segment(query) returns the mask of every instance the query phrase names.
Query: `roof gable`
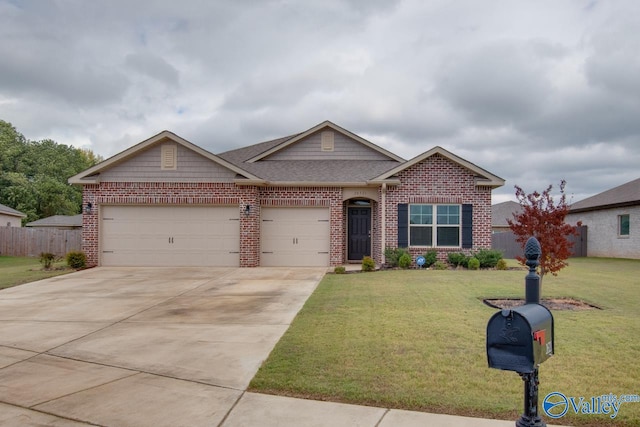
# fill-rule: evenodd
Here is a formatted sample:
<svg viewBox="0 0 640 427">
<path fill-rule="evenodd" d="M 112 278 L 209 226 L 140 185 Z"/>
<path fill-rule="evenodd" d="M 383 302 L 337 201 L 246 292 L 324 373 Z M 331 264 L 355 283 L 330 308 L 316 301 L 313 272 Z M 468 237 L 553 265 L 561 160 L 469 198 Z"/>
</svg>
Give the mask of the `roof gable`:
<svg viewBox="0 0 640 427">
<path fill-rule="evenodd" d="M 374 182 L 382 182 L 390 179 L 395 175 L 435 155 L 439 155 L 462 166 L 474 174 L 476 182 L 476 186 L 488 186 L 494 188 L 503 186 L 505 181 L 501 178 L 470 162 L 438 146 L 437 146 L 389 170 L 373 179 Z"/>
<path fill-rule="evenodd" d="M 264 160 L 368 160 L 405 162 L 402 158 L 340 127 L 329 121 L 325 121 L 302 133 L 283 139 L 276 145 L 270 147 L 264 151 L 246 160 L 249 164 Z M 331 149 L 324 149 L 323 133 L 329 137 L 329 133 L 332 141 Z"/>
<path fill-rule="evenodd" d="M 174 143 L 180 147 L 195 153 L 221 167 L 241 176 L 243 179 L 253 181 L 262 181 L 258 177 L 235 165 L 195 145 L 173 133 L 165 130 L 154 136 L 117 154 L 106 160 L 68 179 L 70 184 L 84 184 L 99 183 L 101 179 L 100 175 L 105 174 L 123 164 L 146 152 L 148 152 L 157 146 L 169 142 Z"/>
</svg>

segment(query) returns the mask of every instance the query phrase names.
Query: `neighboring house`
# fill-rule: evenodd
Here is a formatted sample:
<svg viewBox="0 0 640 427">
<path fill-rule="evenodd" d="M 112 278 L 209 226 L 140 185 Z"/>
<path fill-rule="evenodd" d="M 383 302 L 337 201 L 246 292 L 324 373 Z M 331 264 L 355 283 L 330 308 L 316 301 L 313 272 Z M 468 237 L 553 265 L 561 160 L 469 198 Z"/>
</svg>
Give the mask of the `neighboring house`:
<svg viewBox="0 0 640 427">
<path fill-rule="evenodd" d="M 69 179 L 70 183 L 83 185 L 83 247 L 89 265 L 118 266 L 130 265 L 149 266 L 331 266 L 360 261 L 369 255 L 382 264 L 386 247 L 409 247 L 414 257 L 435 248 L 443 260 L 449 251 L 467 251 L 491 247 L 491 191 L 505 183 L 503 179 L 437 146 L 408 161 L 330 122 L 326 121 L 298 134 L 214 155 L 170 132 L 164 131 Z"/>
<path fill-rule="evenodd" d="M 603 192 L 578 202 L 571 205 L 569 213 L 566 218 L 566 223 L 575 224 L 579 221 L 588 228 L 587 247 L 588 256 L 601 257 L 631 258 L 640 259 L 640 178 Z"/>
<path fill-rule="evenodd" d="M 78 229 L 82 228 L 82 213 L 77 215 L 70 216 L 62 215 L 57 215 L 40 219 L 29 223 L 25 224 L 26 227 L 41 228 L 64 229 Z"/>
<path fill-rule="evenodd" d="M 510 232 L 511 230 L 507 222 L 507 219 L 514 221 L 514 214 L 519 215 L 522 211 L 522 207 L 519 203 L 512 201 L 508 201 L 492 205 L 492 232 L 495 233 Z"/>
<path fill-rule="evenodd" d="M 15 227 L 22 227 L 22 218 L 25 218 L 27 215 L 14 209 L 4 205 L 0 204 L 0 226 Z"/>
</svg>

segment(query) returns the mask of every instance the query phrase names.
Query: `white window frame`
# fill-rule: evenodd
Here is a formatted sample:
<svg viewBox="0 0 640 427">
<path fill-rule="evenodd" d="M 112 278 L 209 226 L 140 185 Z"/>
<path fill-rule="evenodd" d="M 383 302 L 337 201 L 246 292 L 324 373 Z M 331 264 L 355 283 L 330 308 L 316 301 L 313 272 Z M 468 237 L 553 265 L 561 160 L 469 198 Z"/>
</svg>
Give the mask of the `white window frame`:
<svg viewBox="0 0 640 427">
<path fill-rule="evenodd" d="M 408 208 L 408 241 L 409 247 L 442 248 L 462 248 L 462 204 L 440 204 L 418 203 L 411 203 Z M 458 224 L 438 224 L 438 206 L 458 206 Z M 411 219 L 411 206 L 430 206 L 432 207 L 430 224 L 412 224 Z M 443 227 L 457 227 L 458 231 L 458 245 L 438 245 L 438 229 Z M 425 228 L 431 228 L 431 245 L 416 245 L 411 242 L 411 231 L 412 227 Z"/>
</svg>

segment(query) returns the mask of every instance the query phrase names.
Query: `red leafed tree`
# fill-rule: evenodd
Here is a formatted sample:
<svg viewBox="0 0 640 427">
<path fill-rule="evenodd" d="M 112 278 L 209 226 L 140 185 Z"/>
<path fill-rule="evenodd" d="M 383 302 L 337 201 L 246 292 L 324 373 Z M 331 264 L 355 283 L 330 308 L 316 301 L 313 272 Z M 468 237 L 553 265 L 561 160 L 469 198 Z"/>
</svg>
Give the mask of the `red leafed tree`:
<svg viewBox="0 0 640 427">
<path fill-rule="evenodd" d="M 541 245 L 540 270 L 541 281 L 545 274 L 550 273 L 555 276 L 559 270 L 568 265 L 566 261 L 571 254 L 572 242 L 568 240 L 569 236 L 578 234 L 576 227 L 564 222 L 569 209 L 566 199 L 565 191 L 566 181 L 562 180 L 560 184 L 560 199 L 556 204 L 551 194 L 552 185 L 548 186 L 544 192 L 540 193 L 536 191 L 527 195 L 520 186 L 515 186 L 517 199 L 523 209 L 520 214 L 513 214 L 513 220 L 507 219 L 507 223 L 516 236 L 516 240 L 524 247 L 527 240 L 532 236 L 536 237 Z M 517 260 L 524 265 L 526 259 L 518 255 Z M 582 225 L 579 221 L 577 226 Z"/>
</svg>

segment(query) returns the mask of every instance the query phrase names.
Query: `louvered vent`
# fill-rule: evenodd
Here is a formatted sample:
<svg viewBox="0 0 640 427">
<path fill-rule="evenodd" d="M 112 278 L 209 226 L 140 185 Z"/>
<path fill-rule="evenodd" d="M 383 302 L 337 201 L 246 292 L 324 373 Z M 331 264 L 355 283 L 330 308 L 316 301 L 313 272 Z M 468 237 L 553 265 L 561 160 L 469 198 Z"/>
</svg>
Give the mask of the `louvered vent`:
<svg viewBox="0 0 640 427">
<path fill-rule="evenodd" d="M 324 131 L 321 135 L 321 150 L 324 151 L 334 151 L 334 132 L 332 131 Z"/>
<path fill-rule="evenodd" d="M 161 170 L 173 170 L 177 169 L 177 146 L 174 144 L 163 144 L 161 152 Z"/>
</svg>

